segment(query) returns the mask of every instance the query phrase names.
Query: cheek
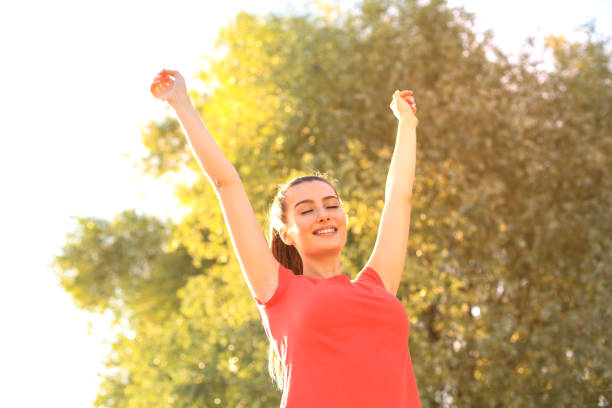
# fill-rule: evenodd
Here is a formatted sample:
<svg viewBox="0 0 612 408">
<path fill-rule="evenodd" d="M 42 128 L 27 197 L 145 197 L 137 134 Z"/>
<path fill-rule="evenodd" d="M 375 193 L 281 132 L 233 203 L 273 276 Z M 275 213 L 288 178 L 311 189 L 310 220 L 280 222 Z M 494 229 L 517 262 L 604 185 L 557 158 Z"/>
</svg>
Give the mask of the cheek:
<svg viewBox="0 0 612 408">
<path fill-rule="evenodd" d="M 300 216 L 295 221 L 296 228 L 299 233 L 302 234 L 308 234 L 310 231 L 310 224 L 306 218 L 308 217 Z"/>
</svg>

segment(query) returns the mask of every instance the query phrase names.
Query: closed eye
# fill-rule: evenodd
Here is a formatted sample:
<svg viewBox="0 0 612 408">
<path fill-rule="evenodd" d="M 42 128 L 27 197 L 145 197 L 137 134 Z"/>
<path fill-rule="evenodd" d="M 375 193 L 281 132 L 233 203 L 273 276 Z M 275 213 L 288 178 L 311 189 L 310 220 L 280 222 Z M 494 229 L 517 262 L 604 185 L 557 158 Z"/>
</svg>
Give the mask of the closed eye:
<svg viewBox="0 0 612 408">
<path fill-rule="evenodd" d="M 312 211 L 313 210 L 308 210 L 303 212 L 300 214 L 305 214 Z M 340 206 L 328 206 L 330 207 L 326 207 L 329 208 L 337 208 Z"/>
</svg>

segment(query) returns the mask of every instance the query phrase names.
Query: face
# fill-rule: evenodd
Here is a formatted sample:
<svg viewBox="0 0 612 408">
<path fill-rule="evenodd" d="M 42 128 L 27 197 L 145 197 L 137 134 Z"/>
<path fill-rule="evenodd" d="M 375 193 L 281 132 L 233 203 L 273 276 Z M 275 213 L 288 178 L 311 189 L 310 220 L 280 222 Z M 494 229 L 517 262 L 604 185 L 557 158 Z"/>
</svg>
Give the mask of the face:
<svg viewBox="0 0 612 408">
<path fill-rule="evenodd" d="M 311 256 L 340 253 L 346 242 L 347 234 L 347 217 L 333 188 L 327 183 L 317 180 L 298 184 L 288 189 L 286 193 L 287 207 L 287 225 L 281 231 L 281 235 L 286 244 L 295 246 L 301 255 Z M 331 235 L 315 235 L 313 231 L 328 226 L 338 229 Z"/>
</svg>

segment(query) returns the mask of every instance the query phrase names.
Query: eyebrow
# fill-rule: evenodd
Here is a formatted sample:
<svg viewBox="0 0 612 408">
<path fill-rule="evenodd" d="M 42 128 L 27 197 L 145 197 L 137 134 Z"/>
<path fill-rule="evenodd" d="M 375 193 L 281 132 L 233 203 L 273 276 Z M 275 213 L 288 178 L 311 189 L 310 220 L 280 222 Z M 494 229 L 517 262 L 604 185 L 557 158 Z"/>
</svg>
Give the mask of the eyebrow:
<svg viewBox="0 0 612 408">
<path fill-rule="evenodd" d="M 306 202 L 314 202 L 314 200 L 310 199 L 305 199 L 307 200 L 303 200 L 295 204 L 294 208 L 295 208 L 299 205 Z M 323 198 L 323 201 L 333 198 L 338 199 L 336 196 L 332 195 L 331 195 Z"/>
</svg>

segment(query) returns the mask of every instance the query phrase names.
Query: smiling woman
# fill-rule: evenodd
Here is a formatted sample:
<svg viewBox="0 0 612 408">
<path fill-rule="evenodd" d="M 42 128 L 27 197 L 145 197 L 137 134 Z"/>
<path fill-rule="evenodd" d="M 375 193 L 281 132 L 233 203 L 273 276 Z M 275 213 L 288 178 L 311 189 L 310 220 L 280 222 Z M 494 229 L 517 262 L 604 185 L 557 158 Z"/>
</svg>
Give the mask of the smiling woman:
<svg viewBox="0 0 612 408">
<path fill-rule="evenodd" d="M 354 281 L 341 271 L 341 253 L 347 241 L 348 218 L 336 189 L 325 175 L 315 174 L 295 178 L 280 186 L 269 211 L 269 247 L 260 229 L 238 172 L 224 155 L 200 119 L 185 91 L 184 79 L 178 72 L 164 70 L 152 81 L 151 92 L 156 98 L 169 102 L 176 111 L 193 152 L 217 194 L 243 274 L 262 317 L 264 328 L 270 341 L 269 358 L 269 373 L 283 391 L 281 407 L 342 407 L 361 408 L 379 406 L 391 408 L 421 407 L 408 348 L 409 320 L 402 304 L 394 295 L 403 269 L 408 233 L 410 205 L 408 189 L 413 183 L 416 118 L 408 100 L 402 99 L 397 91 L 390 107 L 399 120 L 398 139 L 385 190 L 387 201 L 373 255 Z"/>
</svg>

